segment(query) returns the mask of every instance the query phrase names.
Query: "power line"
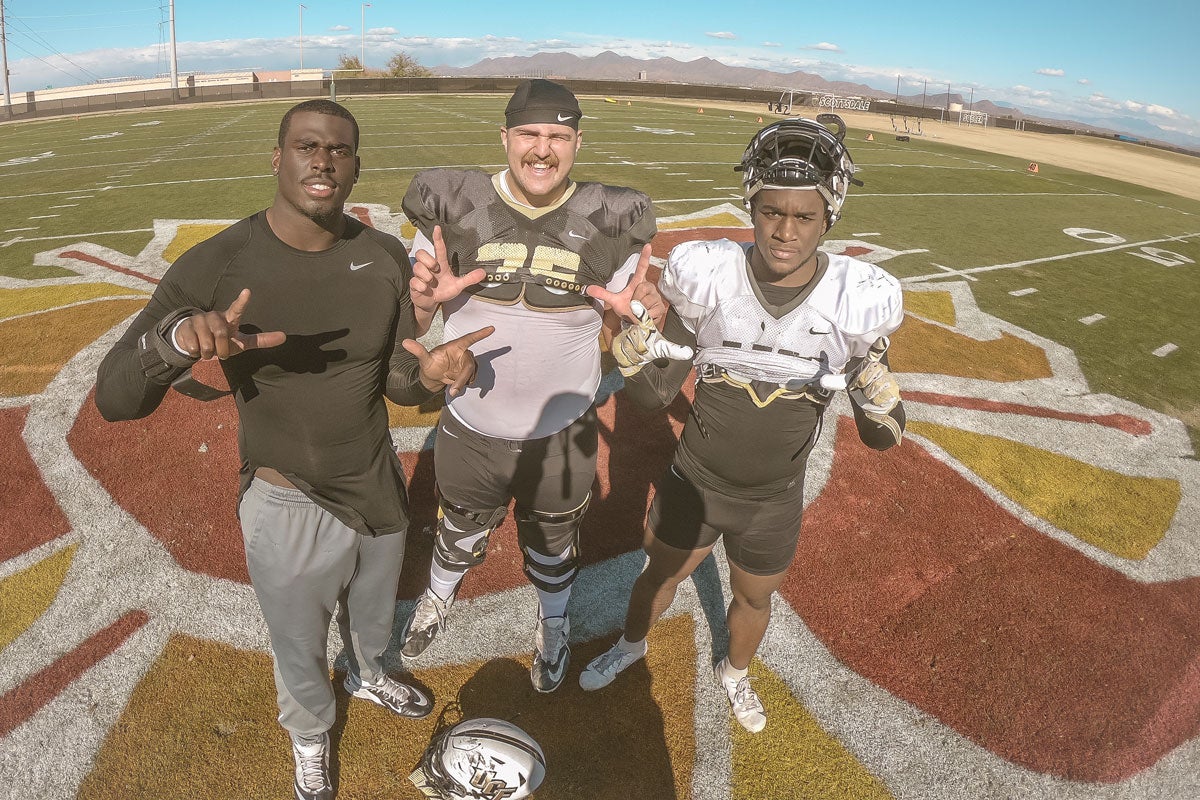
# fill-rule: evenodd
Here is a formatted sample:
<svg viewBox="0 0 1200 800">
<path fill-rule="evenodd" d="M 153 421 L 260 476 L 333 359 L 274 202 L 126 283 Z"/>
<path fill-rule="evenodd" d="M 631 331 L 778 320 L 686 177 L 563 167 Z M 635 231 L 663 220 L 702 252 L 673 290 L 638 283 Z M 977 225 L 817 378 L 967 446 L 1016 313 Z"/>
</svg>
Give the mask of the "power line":
<svg viewBox="0 0 1200 800">
<path fill-rule="evenodd" d="M 158 10 L 153 8 L 139 8 L 137 9 L 118 10 L 99 12 L 56 15 L 21 15 L 25 19 L 63 19 L 79 17 L 110 16 L 113 14 L 128 13 L 140 13 L 152 10 Z"/>
<path fill-rule="evenodd" d="M 31 28 L 20 18 L 14 18 L 12 21 L 20 25 L 27 30 L 23 31 L 17 31 L 31 40 L 41 45 L 52 53 L 78 69 L 92 80 L 99 81 L 101 77 L 73 61 L 67 56 L 59 51 L 43 37 Z"/>
<path fill-rule="evenodd" d="M 33 59 L 36 60 L 76 81 L 80 80 L 79 75 L 70 73 L 59 66 L 50 62 L 38 55 L 27 50 L 17 43 L 9 41 L 11 45 Z M 89 80 L 100 80 L 93 75 Z M 84 73 L 90 76 L 90 73 Z"/>
</svg>

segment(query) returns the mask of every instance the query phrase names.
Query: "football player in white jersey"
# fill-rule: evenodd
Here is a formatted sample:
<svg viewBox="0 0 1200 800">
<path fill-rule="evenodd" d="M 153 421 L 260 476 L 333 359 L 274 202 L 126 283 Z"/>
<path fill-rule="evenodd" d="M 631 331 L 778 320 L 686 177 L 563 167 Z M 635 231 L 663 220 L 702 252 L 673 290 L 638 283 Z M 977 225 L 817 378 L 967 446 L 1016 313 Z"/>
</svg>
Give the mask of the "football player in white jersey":
<svg viewBox="0 0 1200 800">
<path fill-rule="evenodd" d="M 671 307 L 661 334 L 647 315 L 617 335 L 612 348 L 626 378 L 626 390 L 639 405 L 662 408 L 673 400 L 694 363 L 697 379 L 694 402 L 671 467 L 657 484 L 645 531 L 646 567 L 633 585 L 622 639 L 586 667 L 579 681 L 585 690 L 600 689 L 645 654 L 647 631 L 673 601 L 677 589 L 722 538 L 729 565 L 732 600 L 728 608 L 729 650 L 715 670 L 741 726 L 754 733 L 766 726 L 766 713 L 746 674 L 769 624 L 771 600 L 795 554 L 801 525 L 806 460 L 819 435 L 824 410 L 835 390 L 848 390 L 859 435 L 870 446 L 881 451 L 900 442 L 905 420 L 897 383 L 887 368 L 887 338 L 902 322 L 902 297 L 899 281 L 872 264 L 817 250 L 822 238 L 838 219 L 855 170 L 844 144 L 845 124 L 832 114 L 810 119 L 786 119 L 765 127 L 752 139 L 739 166 L 754 227 L 754 242 L 745 245 L 726 240 L 687 242 L 672 249 L 658 288 Z M 695 347 L 695 360 L 661 361 L 666 341 Z"/>
<path fill-rule="evenodd" d="M 441 632 L 465 572 L 484 560 L 489 536 L 503 520 L 512 500 L 525 574 L 538 592 L 539 606 L 531 680 L 537 691 L 551 692 L 562 683 L 569 661 L 568 597 L 579 566 L 579 531 L 596 471 L 597 429 L 594 400 L 601 376 L 599 337 L 605 304 L 626 315 L 635 297 L 665 313 L 652 285 L 643 281 L 656 228 L 652 204 L 646 194 L 627 188 L 570 180 L 569 175 L 582 140 L 580 104 L 565 86 L 546 80 L 523 80 L 507 104 L 501 136 L 508 167 L 494 175 L 477 170 L 431 169 L 417 173 L 404 198 L 403 210 L 418 229 L 411 294 L 419 328 L 424 331 L 440 307 L 448 340 L 486 318 L 496 333 L 476 355 L 480 366 L 473 385 L 448 399 L 438 427 L 434 458 L 441 510 L 428 587 L 404 626 L 402 652 L 408 659 L 420 656 Z"/>
</svg>

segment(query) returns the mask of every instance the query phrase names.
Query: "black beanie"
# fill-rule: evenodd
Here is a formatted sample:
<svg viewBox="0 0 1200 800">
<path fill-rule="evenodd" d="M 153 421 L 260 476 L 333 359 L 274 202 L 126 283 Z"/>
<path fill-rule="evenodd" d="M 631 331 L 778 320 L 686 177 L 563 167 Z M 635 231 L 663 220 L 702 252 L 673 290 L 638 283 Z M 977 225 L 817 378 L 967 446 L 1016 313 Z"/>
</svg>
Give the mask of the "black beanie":
<svg viewBox="0 0 1200 800">
<path fill-rule="evenodd" d="M 565 125 L 577 130 L 582 113 L 576 97 L 569 89 L 557 83 L 543 79 L 524 80 L 516 89 L 505 109 L 506 127 L 512 127 L 530 124 L 558 124 Z"/>
</svg>

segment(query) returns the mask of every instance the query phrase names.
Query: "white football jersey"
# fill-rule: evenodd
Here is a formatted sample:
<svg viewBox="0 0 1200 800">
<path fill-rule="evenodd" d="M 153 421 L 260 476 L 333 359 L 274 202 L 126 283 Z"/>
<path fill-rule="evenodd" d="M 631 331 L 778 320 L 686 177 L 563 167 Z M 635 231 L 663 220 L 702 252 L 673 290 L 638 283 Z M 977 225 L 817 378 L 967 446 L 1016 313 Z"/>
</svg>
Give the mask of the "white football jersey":
<svg viewBox="0 0 1200 800">
<path fill-rule="evenodd" d="M 712 365 L 739 382 L 759 381 L 781 385 L 817 381 L 823 375 L 843 372 L 850 359 L 865 356 L 874 341 L 895 331 L 903 319 L 901 284 L 892 276 L 874 265 L 843 255 L 828 255 L 828 267 L 815 286 L 788 305 L 774 309 L 764 301 L 750 268 L 748 254 L 751 245 L 724 240 L 681 243 L 672 250 L 658 288 L 697 340 L 696 366 L 703 373 L 705 365 Z"/>
</svg>

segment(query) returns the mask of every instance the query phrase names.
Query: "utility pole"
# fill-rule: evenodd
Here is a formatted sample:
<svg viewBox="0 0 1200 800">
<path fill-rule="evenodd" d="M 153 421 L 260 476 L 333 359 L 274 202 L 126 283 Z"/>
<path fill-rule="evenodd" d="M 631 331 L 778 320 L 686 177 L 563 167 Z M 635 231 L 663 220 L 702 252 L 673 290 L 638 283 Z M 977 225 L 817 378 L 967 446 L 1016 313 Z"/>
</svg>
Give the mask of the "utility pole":
<svg viewBox="0 0 1200 800">
<path fill-rule="evenodd" d="M 169 26 L 170 46 L 170 82 L 173 101 L 179 101 L 179 91 L 177 55 L 175 25 L 175 4 L 174 0 L 170 0 Z"/>
<path fill-rule="evenodd" d="M 6 46 L 6 33 L 4 17 L 4 9 L 3 0 L 0 0 L 0 63 L 0 69 L 3 73 L 4 100 L 5 118 L 12 119 L 11 95 Z"/>
<path fill-rule="evenodd" d="M 300 69 L 304 70 L 303 49 L 303 10 L 307 7 L 303 4 L 299 4 L 299 36 L 300 58 Z"/>
<path fill-rule="evenodd" d="M 373 5 L 370 3 L 362 3 L 360 11 L 360 67 L 365 69 L 365 8 Z"/>
</svg>

